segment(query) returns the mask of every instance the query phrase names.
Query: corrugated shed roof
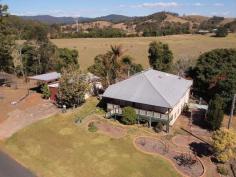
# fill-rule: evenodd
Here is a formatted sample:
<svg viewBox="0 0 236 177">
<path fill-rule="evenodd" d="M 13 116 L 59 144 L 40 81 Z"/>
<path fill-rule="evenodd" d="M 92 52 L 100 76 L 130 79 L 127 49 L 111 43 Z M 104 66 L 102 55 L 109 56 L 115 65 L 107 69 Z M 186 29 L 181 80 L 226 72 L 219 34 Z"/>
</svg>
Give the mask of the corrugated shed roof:
<svg viewBox="0 0 236 177">
<path fill-rule="evenodd" d="M 41 74 L 43 75 L 38 75 L 30 77 L 29 78 L 29 79 L 43 81 L 47 82 L 56 80 L 60 78 L 61 76 L 61 74 L 56 72 L 50 72 L 52 73 Z"/>
<path fill-rule="evenodd" d="M 185 79 L 175 75 L 162 72 L 151 69 L 144 71 L 133 76 L 128 79 L 115 84 L 110 86 L 105 92 L 102 97 L 124 100 L 139 103 L 157 106 L 159 107 L 172 108 L 176 105 L 185 94 L 188 89 L 192 86 L 192 81 Z"/>
</svg>

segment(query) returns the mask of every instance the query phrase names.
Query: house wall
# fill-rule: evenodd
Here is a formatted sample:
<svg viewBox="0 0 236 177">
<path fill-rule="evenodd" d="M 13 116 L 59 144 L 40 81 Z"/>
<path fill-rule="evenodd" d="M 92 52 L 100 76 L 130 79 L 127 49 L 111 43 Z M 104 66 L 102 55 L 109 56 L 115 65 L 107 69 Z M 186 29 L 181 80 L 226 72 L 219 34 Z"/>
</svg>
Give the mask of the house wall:
<svg viewBox="0 0 236 177">
<path fill-rule="evenodd" d="M 50 99 L 52 102 L 56 102 L 56 97 L 58 92 L 58 88 L 53 87 L 49 87 L 50 92 L 51 96 L 50 94 Z"/>
<path fill-rule="evenodd" d="M 181 114 L 185 105 L 189 102 L 190 92 L 190 88 L 182 98 L 178 104 L 174 107 L 170 114 L 170 117 L 173 117 L 173 119 L 170 123 L 170 125 L 173 125 L 177 119 Z"/>
</svg>

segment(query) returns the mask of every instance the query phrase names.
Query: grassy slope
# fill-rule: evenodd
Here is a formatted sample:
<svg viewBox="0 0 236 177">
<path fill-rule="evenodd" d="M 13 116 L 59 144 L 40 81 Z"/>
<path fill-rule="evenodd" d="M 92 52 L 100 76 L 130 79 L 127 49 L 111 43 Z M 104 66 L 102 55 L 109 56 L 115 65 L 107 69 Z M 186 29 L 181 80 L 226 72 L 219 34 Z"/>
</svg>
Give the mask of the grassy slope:
<svg viewBox="0 0 236 177">
<path fill-rule="evenodd" d="M 231 33 L 228 37 L 224 38 L 217 38 L 208 36 L 198 35 L 177 35 L 161 37 L 135 38 L 127 38 L 105 39 L 58 39 L 52 40 L 57 46 L 62 47 L 75 48 L 79 50 L 80 55 L 80 59 L 79 61 L 83 70 L 92 64 L 95 56 L 99 54 L 104 53 L 109 49 L 111 44 L 122 44 L 125 49 L 127 49 L 126 53 L 134 57 L 139 64 L 140 62 L 143 66 L 148 67 L 148 62 L 147 55 L 148 46 L 151 41 L 156 40 L 164 42 L 169 44 L 171 49 L 174 53 L 175 59 L 185 58 L 192 59 L 196 59 L 201 53 L 217 48 L 236 48 L 236 35 Z"/>
<path fill-rule="evenodd" d="M 4 143 L 4 146 L 8 152 L 25 165 L 34 171 L 45 177 L 98 177 L 103 176 L 112 177 L 110 176 L 119 177 L 127 176 L 132 177 L 155 177 L 159 176 L 172 177 L 179 176 L 172 166 L 165 160 L 159 157 L 154 157 L 140 153 L 133 147 L 131 138 L 128 136 L 119 140 L 110 138 L 100 134 L 94 133 L 90 133 L 86 130 L 73 124 L 73 122 L 75 115 L 82 117 L 84 116 L 94 108 L 97 102 L 94 98 L 85 104 L 82 108 L 79 108 L 76 114 L 59 115 L 42 121 L 30 126 L 16 134 Z"/>
</svg>

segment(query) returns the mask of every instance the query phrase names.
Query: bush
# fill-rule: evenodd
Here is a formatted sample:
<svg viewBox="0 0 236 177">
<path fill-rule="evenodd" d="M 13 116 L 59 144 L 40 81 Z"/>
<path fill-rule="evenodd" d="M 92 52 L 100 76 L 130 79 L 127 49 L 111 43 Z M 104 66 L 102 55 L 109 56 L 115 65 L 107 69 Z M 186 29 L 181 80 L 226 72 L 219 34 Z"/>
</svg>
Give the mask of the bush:
<svg viewBox="0 0 236 177">
<path fill-rule="evenodd" d="M 217 172 L 221 174 L 222 175 L 227 176 L 229 172 L 228 173 L 228 169 L 223 166 L 217 166 Z"/>
<path fill-rule="evenodd" d="M 137 120 L 137 116 L 135 110 L 131 107 L 125 107 L 123 110 L 122 117 L 121 121 L 125 124 L 127 125 L 131 125 L 135 124 Z"/>
<path fill-rule="evenodd" d="M 88 129 L 90 132 L 96 132 L 97 130 L 97 128 L 94 122 L 91 122 L 90 124 L 89 122 Z"/>
<path fill-rule="evenodd" d="M 42 93 L 42 98 L 45 99 L 49 99 L 51 95 L 50 92 L 49 88 L 47 84 L 44 84 L 41 89 Z"/>
<path fill-rule="evenodd" d="M 156 126 L 154 128 L 155 132 L 158 133 L 162 132 L 163 130 L 163 123 L 159 122 L 158 122 Z"/>
<path fill-rule="evenodd" d="M 213 143 L 212 145 L 214 150 L 215 156 L 218 161 L 223 163 L 227 162 L 232 159 L 236 156 L 236 150 L 235 152 L 236 146 L 236 133 L 234 130 L 230 129 L 230 130 L 223 128 L 221 128 L 221 129 L 215 132 L 214 132 L 212 137 Z"/>
<path fill-rule="evenodd" d="M 216 37 L 226 37 L 228 34 L 228 29 L 224 27 L 221 27 L 217 29 L 216 33 Z"/>
</svg>

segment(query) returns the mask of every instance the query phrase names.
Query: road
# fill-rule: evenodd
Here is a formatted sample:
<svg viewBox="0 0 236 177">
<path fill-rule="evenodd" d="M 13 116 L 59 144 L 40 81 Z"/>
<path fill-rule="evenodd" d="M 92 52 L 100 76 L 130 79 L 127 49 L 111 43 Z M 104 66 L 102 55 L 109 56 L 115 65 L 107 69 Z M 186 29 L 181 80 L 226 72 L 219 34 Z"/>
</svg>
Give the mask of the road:
<svg viewBox="0 0 236 177">
<path fill-rule="evenodd" d="M 1 150 L 0 152 L 0 177 L 37 177 L 33 173 L 21 165 L 9 156 L 3 152 Z"/>
</svg>

